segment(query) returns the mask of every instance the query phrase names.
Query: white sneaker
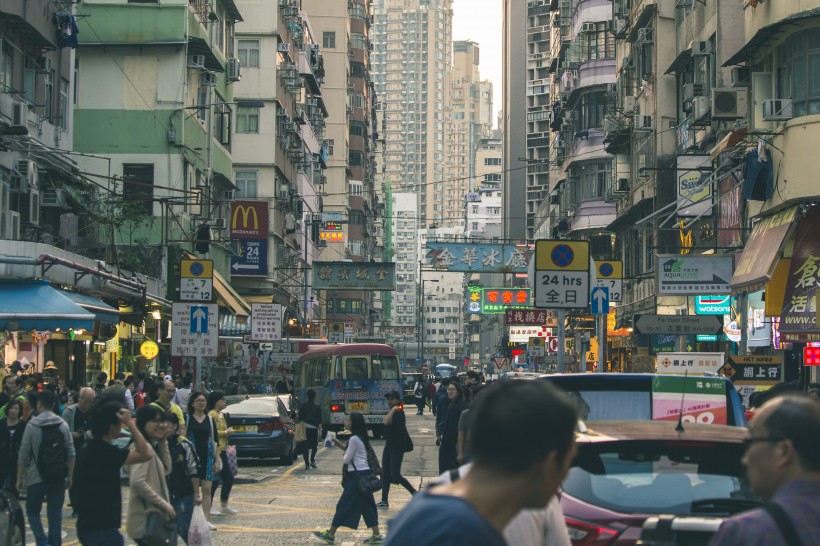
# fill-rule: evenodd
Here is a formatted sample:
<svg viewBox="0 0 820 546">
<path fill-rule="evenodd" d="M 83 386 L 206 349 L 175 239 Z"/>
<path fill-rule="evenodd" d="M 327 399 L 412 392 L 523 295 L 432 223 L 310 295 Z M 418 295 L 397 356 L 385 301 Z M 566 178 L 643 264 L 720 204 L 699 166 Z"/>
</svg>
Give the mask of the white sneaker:
<svg viewBox="0 0 820 546">
<path fill-rule="evenodd" d="M 212 506 L 209 513 L 212 516 L 221 516 L 222 514 L 222 512 L 216 506 Z"/>
<path fill-rule="evenodd" d="M 210 522 L 208 522 L 208 527 L 210 531 L 216 531 L 217 529 L 217 527 Z"/>
<path fill-rule="evenodd" d="M 238 512 L 238 511 L 232 508 L 227 504 L 222 504 L 221 509 L 222 514 L 227 514 L 231 515 L 239 513 Z"/>
</svg>

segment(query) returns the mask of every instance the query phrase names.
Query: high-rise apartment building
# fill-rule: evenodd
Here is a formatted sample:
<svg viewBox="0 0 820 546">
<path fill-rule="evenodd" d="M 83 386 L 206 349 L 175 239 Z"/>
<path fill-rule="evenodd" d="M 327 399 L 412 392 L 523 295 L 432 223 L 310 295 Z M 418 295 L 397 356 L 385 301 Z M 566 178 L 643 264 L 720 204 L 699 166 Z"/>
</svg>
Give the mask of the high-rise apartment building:
<svg viewBox="0 0 820 546">
<path fill-rule="evenodd" d="M 449 89 L 448 77 L 452 62 L 452 0 L 374 0 L 373 68 L 375 89 L 385 114 L 384 182 L 395 191 L 415 193 L 418 197 L 418 212 L 422 225 L 441 224 L 447 220 L 445 216 L 446 172 L 445 115 Z"/>
<path fill-rule="evenodd" d="M 417 327 L 418 267 L 419 261 L 416 242 L 419 225 L 417 217 L 417 202 L 416 195 L 411 193 L 393 193 L 392 198 L 392 237 L 394 253 L 394 261 L 396 265 L 396 290 L 392 299 L 392 314 L 390 318 L 392 326 L 403 327 Z M 411 336 L 414 341 L 417 336 Z"/>
</svg>

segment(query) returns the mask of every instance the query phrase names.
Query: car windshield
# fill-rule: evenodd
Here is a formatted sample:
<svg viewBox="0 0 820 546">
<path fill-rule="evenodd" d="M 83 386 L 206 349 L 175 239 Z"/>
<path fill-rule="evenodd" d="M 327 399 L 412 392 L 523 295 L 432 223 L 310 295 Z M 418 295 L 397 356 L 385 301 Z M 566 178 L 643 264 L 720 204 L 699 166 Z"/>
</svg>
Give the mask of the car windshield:
<svg viewBox="0 0 820 546">
<path fill-rule="evenodd" d="M 579 444 L 579 452 L 563 485 L 564 491 L 576 499 L 623 513 L 657 514 L 668 513 L 682 515 L 705 512 L 704 506 L 720 505 L 725 512 L 734 512 L 729 505 L 735 501 L 740 504 L 753 500 L 746 486 L 740 461 L 743 450 L 741 443 L 661 441 L 631 441 Z"/>
<path fill-rule="evenodd" d="M 255 415 L 276 415 L 279 413 L 276 399 L 249 398 L 227 407 L 224 411 L 230 414 Z"/>
</svg>

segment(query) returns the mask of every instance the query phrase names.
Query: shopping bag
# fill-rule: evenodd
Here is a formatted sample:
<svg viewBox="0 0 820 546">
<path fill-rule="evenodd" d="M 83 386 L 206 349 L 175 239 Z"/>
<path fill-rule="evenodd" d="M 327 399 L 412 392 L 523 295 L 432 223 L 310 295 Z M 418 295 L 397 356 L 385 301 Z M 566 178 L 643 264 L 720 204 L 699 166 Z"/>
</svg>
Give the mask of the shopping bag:
<svg viewBox="0 0 820 546">
<path fill-rule="evenodd" d="M 296 424 L 294 434 L 294 442 L 299 443 L 307 441 L 306 426 L 305 422 L 301 421 Z"/>
<path fill-rule="evenodd" d="M 336 433 L 332 431 L 328 431 L 324 441 L 324 446 L 327 447 L 333 447 L 334 445 L 333 440 L 337 439 L 336 438 Z"/>
<path fill-rule="evenodd" d="M 230 445 L 225 448 L 226 457 L 231 472 L 233 476 L 237 476 L 238 472 L 238 461 L 236 449 L 236 446 Z"/>
<path fill-rule="evenodd" d="M 208 523 L 201 505 L 196 505 L 193 510 L 191 522 L 188 535 L 188 546 L 212 546 L 211 535 L 208 527 Z"/>
</svg>

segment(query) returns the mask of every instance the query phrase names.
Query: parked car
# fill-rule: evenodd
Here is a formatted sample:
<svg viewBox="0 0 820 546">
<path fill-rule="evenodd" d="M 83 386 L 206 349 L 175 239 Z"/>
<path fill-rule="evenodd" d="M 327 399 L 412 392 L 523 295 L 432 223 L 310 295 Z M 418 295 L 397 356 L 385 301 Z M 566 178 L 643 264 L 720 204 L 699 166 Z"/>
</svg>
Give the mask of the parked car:
<svg viewBox="0 0 820 546">
<path fill-rule="evenodd" d="M 727 425 L 742 427 L 747 426 L 741 399 L 731 382 L 722 377 L 708 376 L 676 376 L 653 374 L 623 373 L 578 373 L 574 374 L 556 374 L 542 375 L 539 380 L 548 381 L 566 391 L 579 405 L 579 410 L 584 421 L 610 420 L 647 420 L 658 419 L 655 402 L 660 398 L 673 399 L 676 410 L 680 405 L 674 395 L 654 391 L 656 377 L 685 383 L 690 385 L 684 390 L 688 393 L 679 395 L 685 401 L 687 395 L 690 402 L 695 400 L 692 389 L 698 381 L 721 385 L 716 390 L 723 393 L 726 413 L 725 421 Z"/>
<path fill-rule="evenodd" d="M 577 545 L 631 546 L 640 538 L 643 524 L 648 518 L 664 514 L 679 516 L 725 517 L 759 506 L 760 502 L 749 493 L 741 460 L 747 431 L 740 427 L 694 424 L 685 424 L 682 431 L 677 430 L 676 423 L 661 421 L 600 421 L 577 433 L 578 452 L 562 488 L 561 503 L 572 542 Z"/>
<path fill-rule="evenodd" d="M 0 491 L 0 545 L 5 546 L 25 546 L 25 532 L 24 513 L 22 507 L 15 498 L 5 491 Z"/>
<path fill-rule="evenodd" d="M 228 427 L 232 427 L 235 432 L 229 439 L 229 445 L 236 445 L 237 457 L 277 458 L 283 463 L 289 464 L 296 459 L 294 436 L 295 425 L 290 410 L 290 395 L 270 395 L 252 396 L 230 397 L 226 401 L 231 404 L 221 411 L 225 415 Z"/>
</svg>

